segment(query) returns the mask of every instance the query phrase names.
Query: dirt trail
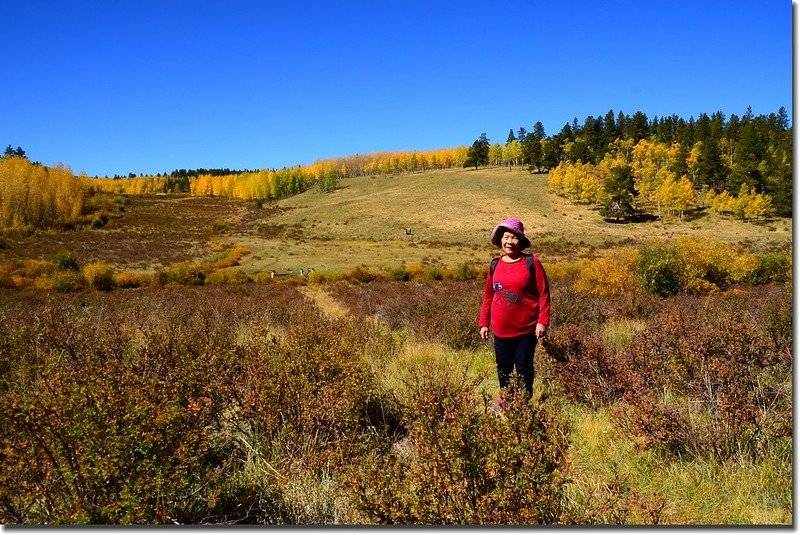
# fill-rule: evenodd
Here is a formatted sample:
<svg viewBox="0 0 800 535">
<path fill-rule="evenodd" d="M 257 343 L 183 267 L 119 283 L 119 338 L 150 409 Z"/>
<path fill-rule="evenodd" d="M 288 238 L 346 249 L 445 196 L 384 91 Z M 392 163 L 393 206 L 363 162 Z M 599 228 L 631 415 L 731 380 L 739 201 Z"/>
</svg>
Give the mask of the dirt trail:
<svg viewBox="0 0 800 535">
<path fill-rule="evenodd" d="M 345 317 L 349 312 L 346 308 L 341 305 L 326 292 L 322 286 L 310 285 L 308 286 L 303 286 L 299 288 L 300 292 L 312 300 L 320 310 L 331 318 L 336 319 Z"/>
</svg>

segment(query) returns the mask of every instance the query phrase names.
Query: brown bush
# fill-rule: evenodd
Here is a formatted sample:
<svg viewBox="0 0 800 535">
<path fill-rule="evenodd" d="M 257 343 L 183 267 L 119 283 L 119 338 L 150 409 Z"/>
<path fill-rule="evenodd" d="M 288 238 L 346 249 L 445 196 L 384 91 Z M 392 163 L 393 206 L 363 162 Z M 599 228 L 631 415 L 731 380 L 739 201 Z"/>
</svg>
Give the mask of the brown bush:
<svg viewBox="0 0 800 535">
<path fill-rule="evenodd" d="M 482 282 L 473 280 L 463 281 L 443 280 L 424 284 L 420 283 L 373 282 L 361 285 L 336 284 L 329 288 L 330 294 L 358 316 L 375 318 L 385 322 L 391 329 L 407 329 L 423 340 L 442 343 L 456 349 L 478 348 L 482 343 L 478 336 L 477 324 L 483 289 Z"/>
<path fill-rule="evenodd" d="M 194 514 L 200 492 L 222 467 L 222 460 L 211 439 L 211 430 L 227 404 L 219 385 L 229 382 L 221 373 L 231 367 L 220 362 L 229 356 L 228 344 L 208 345 L 208 338 L 198 337 L 197 326 L 172 320 L 135 332 L 121 328 L 126 319 L 103 306 L 79 307 L 58 305 L 40 314 L 36 311 L 28 324 L 19 323 L 5 328 L 1 336 L 4 399 L 0 405 L 0 418 L 16 423 L 0 430 L 4 469 L 0 477 L 0 506 L 4 523 L 68 524 L 87 523 L 158 523 L 199 520 Z"/>
<path fill-rule="evenodd" d="M 102 262 L 93 262 L 84 266 L 82 270 L 83 276 L 87 283 L 92 287 L 98 290 L 107 291 L 114 289 L 114 268 L 110 264 Z"/>
<path fill-rule="evenodd" d="M 592 332 L 591 327 L 568 324 L 564 326 L 553 327 L 542 341 L 542 346 L 548 355 L 554 359 L 556 363 L 547 363 L 542 371 L 553 377 L 559 388 L 567 398 L 595 407 L 603 406 L 621 399 L 630 378 L 626 376 L 628 371 L 621 363 L 614 349 L 604 344 L 599 332 Z"/>
<path fill-rule="evenodd" d="M 521 391 L 510 394 L 503 419 L 488 410 L 488 400 L 484 400 L 484 410 L 475 410 L 481 403 L 474 398 L 475 385 L 464 371 L 445 370 L 432 364 L 410 376 L 407 386 L 411 394 L 403 413 L 407 436 L 392 449 L 384 452 L 371 452 L 352 472 L 351 483 L 356 493 L 359 507 L 368 515 L 369 521 L 382 524 L 427 525 L 452 524 L 550 524 L 567 522 L 563 489 L 566 482 L 566 426 L 544 408 L 527 406 Z"/>
<path fill-rule="evenodd" d="M 241 416 L 257 434 L 280 442 L 290 452 L 310 447 L 321 455 L 344 455 L 358 450 L 369 427 L 381 426 L 382 422 L 373 420 L 372 405 L 380 402 L 377 386 L 366 363 L 367 355 L 363 354 L 365 326 L 345 320 L 336 321 L 326 319 L 309 307 L 295 310 L 291 317 L 291 329 L 278 340 L 267 331 L 260 334 L 262 341 L 247 348 L 239 384 L 235 390 Z M 373 358 L 387 358 L 389 355 L 369 355 Z M 371 336 L 381 335 L 367 328 Z M 387 342 L 386 350 L 391 352 L 392 344 Z"/>
<path fill-rule="evenodd" d="M 767 291 L 752 291 L 720 296 L 712 299 L 687 296 L 679 296 L 666 301 L 664 307 L 645 332 L 635 338 L 622 356 L 622 361 L 640 380 L 627 386 L 629 398 L 637 401 L 620 413 L 620 423 L 631 432 L 645 437 L 646 444 L 674 451 L 682 449 L 675 442 L 690 429 L 692 439 L 684 438 L 683 450 L 698 454 L 712 453 L 724 459 L 741 453 L 758 455 L 768 443 L 789 435 L 791 427 L 791 362 L 790 339 L 786 332 L 789 296 L 788 291 L 775 288 Z"/>
</svg>

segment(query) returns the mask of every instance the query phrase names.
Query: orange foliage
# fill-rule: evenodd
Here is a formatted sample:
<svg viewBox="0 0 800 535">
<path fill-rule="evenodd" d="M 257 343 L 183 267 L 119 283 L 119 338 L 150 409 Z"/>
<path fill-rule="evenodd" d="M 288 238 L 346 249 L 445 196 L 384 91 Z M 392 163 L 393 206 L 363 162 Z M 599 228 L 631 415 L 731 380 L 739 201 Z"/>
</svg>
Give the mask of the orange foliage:
<svg viewBox="0 0 800 535">
<path fill-rule="evenodd" d="M 469 148 L 463 147 L 427 151 L 395 152 L 384 152 L 319 160 L 311 164 L 276 170 L 265 170 L 225 175 L 215 175 L 205 174 L 190 178 L 190 194 L 194 196 L 219 196 L 247 200 L 276 200 L 300 193 L 324 177 L 334 175 L 338 178 L 421 171 L 463 166 Z M 146 177 L 112 180 L 86 177 L 85 184 L 99 191 L 123 194 L 139 194 L 165 192 L 166 177 Z"/>
<path fill-rule="evenodd" d="M 601 297 L 611 297 L 618 296 L 636 288 L 636 275 L 634 269 L 634 265 L 639 253 L 638 249 L 630 247 L 625 247 L 618 249 L 612 249 L 605 255 L 597 259 L 586 261 L 580 267 L 580 275 L 574 287 L 579 291 Z"/>
<path fill-rule="evenodd" d="M 0 157 L 0 227 L 9 228 L 45 228 L 74 221 L 79 217 L 83 208 L 84 191 L 79 179 L 75 177 L 69 168 L 63 166 L 47 167 L 32 163 L 24 157 L 14 156 Z"/>
<path fill-rule="evenodd" d="M 689 292 L 704 293 L 722 288 L 726 288 L 732 284 L 744 282 L 758 268 L 759 260 L 757 255 L 747 252 L 739 252 L 731 245 L 716 239 L 694 236 L 684 236 L 676 239 L 673 243 L 684 265 L 684 289 Z"/>
</svg>

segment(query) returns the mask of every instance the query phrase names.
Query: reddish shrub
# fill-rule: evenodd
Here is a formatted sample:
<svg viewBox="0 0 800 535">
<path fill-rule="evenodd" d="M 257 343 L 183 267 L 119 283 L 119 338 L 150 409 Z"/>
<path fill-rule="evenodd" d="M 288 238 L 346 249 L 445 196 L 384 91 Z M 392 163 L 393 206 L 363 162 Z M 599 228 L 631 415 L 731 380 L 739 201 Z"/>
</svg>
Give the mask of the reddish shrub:
<svg viewBox="0 0 800 535">
<path fill-rule="evenodd" d="M 789 294 L 785 290 L 766 291 L 762 289 L 711 298 L 680 296 L 667 300 L 663 309 L 646 330 L 634 339 L 620 358 L 641 381 L 627 385 L 629 398 L 637 401 L 620 414 L 620 423 L 634 433 L 646 437 L 645 443 L 675 451 L 681 449 L 674 443 L 680 439 L 685 441 L 684 450 L 727 457 L 744 452 L 758 454 L 765 444 L 790 433 L 791 378 L 791 359 L 786 329 Z M 685 405 L 679 410 L 669 404 L 665 392 Z M 688 425 L 684 415 L 697 414 Z M 687 424 L 691 429 L 691 440 L 685 438 Z"/>
<path fill-rule="evenodd" d="M 476 411 L 475 385 L 456 371 L 450 375 L 432 366 L 409 380 L 410 399 L 403 413 L 408 434 L 398 446 L 386 452 L 370 452 L 352 472 L 351 480 L 359 507 L 370 521 L 385 524 L 424 525 L 447 524 L 550 524 L 568 522 L 564 492 L 567 450 L 565 425 L 544 408 L 527 406 L 521 392 L 511 393 L 502 418 L 489 411 L 485 399 L 483 411 Z"/>
<path fill-rule="evenodd" d="M 375 282 L 359 285 L 336 284 L 329 287 L 328 291 L 339 301 L 359 316 L 378 318 L 393 329 L 408 329 L 423 340 L 442 343 L 457 349 L 479 347 L 482 343 L 478 336 L 477 322 L 482 294 L 482 283 L 474 280 L 462 281 L 443 280 L 425 283 Z"/>
</svg>

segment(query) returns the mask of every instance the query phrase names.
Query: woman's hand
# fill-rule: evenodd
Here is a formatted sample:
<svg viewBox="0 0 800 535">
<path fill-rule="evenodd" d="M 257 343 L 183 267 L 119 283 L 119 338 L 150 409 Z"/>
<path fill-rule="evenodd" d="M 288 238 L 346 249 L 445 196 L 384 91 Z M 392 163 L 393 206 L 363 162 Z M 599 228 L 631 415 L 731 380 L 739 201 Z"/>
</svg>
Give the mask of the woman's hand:
<svg viewBox="0 0 800 535">
<path fill-rule="evenodd" d="M 480 328 L 480 336 L 482 340 L 487 340 L 489 336 L 489 328 L 484 326 Z"/>
<path fill-rule="evenodd" d="M 547 333 L 547 326 L 542 324 L 537 324 L 536 327 L 535 332 L 537 340 L 538 339 L 545 337 Z"/>
</svg>

